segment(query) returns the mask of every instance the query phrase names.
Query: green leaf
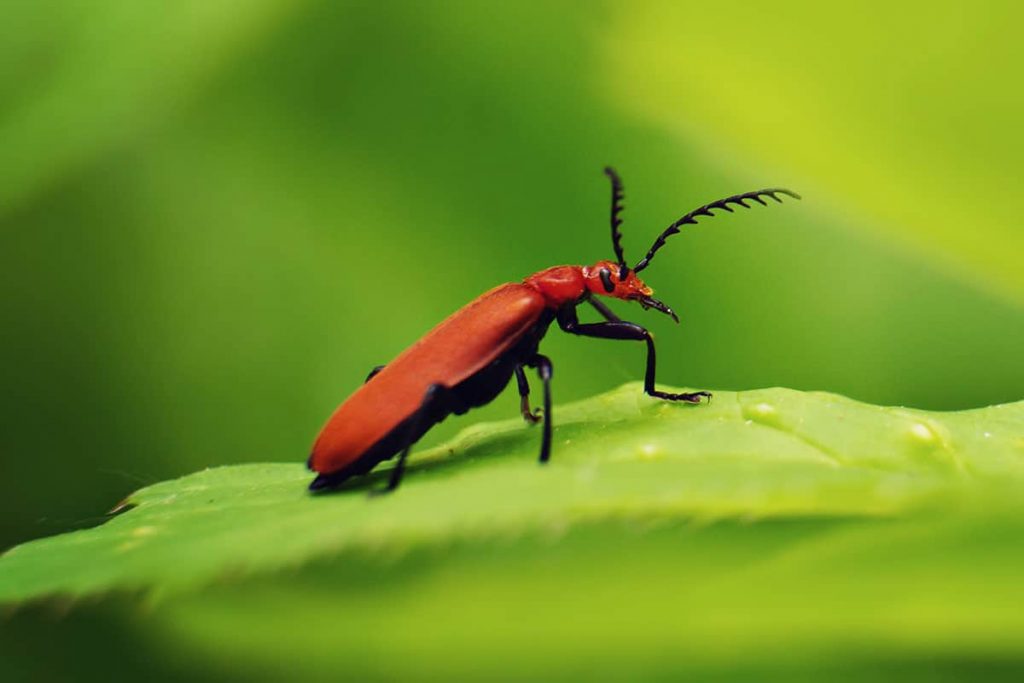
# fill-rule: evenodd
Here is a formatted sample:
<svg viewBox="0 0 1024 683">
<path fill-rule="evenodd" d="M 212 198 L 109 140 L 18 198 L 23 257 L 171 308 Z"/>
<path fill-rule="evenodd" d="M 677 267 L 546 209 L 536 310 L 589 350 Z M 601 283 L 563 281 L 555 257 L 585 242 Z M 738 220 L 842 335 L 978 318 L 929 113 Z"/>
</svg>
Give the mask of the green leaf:
<svg viewBox="0 0 1024 683">
<path fill-rule="evenodd" d="M 204 667 L 244 678 L 284 670 L 297 677 L 328 680 L 340 669 L 355 680 L 593 680 L 764 680 L 774 674 L 781 680 L 870 680 L 936 680 L 936 672 L 956 672 L 952 680 L 1020 679 L 1024 646 L 1024 584 L 1018 579 L 1024 566 L 1024 514 L 986 505 L 969 513 L 932 510 L 906 519 L 815 519 L 723 520 L 713 523 L 605 523 L 583 526 L 552 538 L 550 534 L 487 542 L 476 541 L 414 551 L 386 562 L 350 553 L 275 577 L 222 583 L 214 589 L 161 603 L 153 620 L 161 637 L 174 644 L 172 658 L 192 658 Z"/>
<path fill-rule="evenodd" d="M 151 595 L 178 593 L 229 577 L 264 574 L 321 559 L 361 555 L 398 557 L 416 548 L 562 534 L 598 523 L 621 520 L 651 524 L 676 520 L 890 518 L 953 500 L 970 500 L 1019 483 L 1024 461 L 1024 403 L 947 414 L 866 405 L 836 395 L 776 389 L 716 394 L 711 405 L 678 405 L 647 398 L 636 383 L 555 411 L 554 455 L 547 467 L 536 464 L 539 432 L 515 421 L 473 426 L 448 444 L 414 454 L 403 486 L 394 496 L 368 497 L 365 490 L 382 484 L 382 472 L 328 495 L 311 495 L 304 489 L 311 476 L 301 464 L 260 464 L 215 468 L 141 489 L 125 502 L 133 507 L 98 527 L 24 544 L 0 557 L 0 604 L 54 596 L 82 596 L 109 591 L 142 591 Z"/>
</svg>

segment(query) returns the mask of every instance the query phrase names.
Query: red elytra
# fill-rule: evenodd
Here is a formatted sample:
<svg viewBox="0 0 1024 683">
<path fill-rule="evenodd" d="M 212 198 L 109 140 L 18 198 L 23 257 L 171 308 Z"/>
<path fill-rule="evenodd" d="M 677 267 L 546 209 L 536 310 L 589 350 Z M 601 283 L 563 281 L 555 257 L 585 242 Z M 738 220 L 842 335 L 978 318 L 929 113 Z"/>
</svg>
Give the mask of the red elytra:
<svg viewBox="0 0 1024 683">
<path fill-rule="evenodd" d="M 748 200 L 765 206 L 764 196 L 781 203 L 779 193 L 799 199 L 797 194 L 778 187 L 730 196 L 689 212 L 662 232 L 644 258 L 631 268 L 625 264 L 619 229 L 623 186 L 614 170 L 606 169 L 612 183 L 611 232 L 616 261 L 604 260 L 590 266 L 556 266 L 527 277 L 522 282 L 499 285 L 455 312 L 389 363 L 371 373 L 367 381 L 336 409 L 315 441 L 308 464 L 318 474 L 309 487 L 314 490 L 334 488 L 354 476 L 368 473 L 379 463 L 400 454 L 397 464 L 392 468 L 386 490 L 396 489 L 403 475 L 405 462 L 412 445 L 430 428 L 447 417 L 490 402 L 516 377 L 523 416 L 530 424 L 541 420 L 529 407 L 529 386 L 523 368 L 536 368 L 544 386 L 543 429 L 540 462 L 550 458 L 552 418 L 550 384 L 553 369 L 549 359 L 538 353 L 539 344 L 551 323 L 556 321 L 562 330 L 576 335 L 647 342 L 647 357 L 644 392 L 665 400 L 695 403 L 712 394 L 705 391 L 676 394 L 658 391 L 655 387 L 656 354 L 651 335 L 642 326 L 622 320 L 595 297 L 603 296 L 638 303 L 678 319 L 669 307 L 652 297 L 652 290 L 638 276 L 671 234 L 702 216 L 711 217 L 715 208 L 731 212 L 730 203 L 749 209 Z M 593 306 L 606 322 L 586 324 L 578 322 L 576 307 L 585 302 Z"/>
</svg>

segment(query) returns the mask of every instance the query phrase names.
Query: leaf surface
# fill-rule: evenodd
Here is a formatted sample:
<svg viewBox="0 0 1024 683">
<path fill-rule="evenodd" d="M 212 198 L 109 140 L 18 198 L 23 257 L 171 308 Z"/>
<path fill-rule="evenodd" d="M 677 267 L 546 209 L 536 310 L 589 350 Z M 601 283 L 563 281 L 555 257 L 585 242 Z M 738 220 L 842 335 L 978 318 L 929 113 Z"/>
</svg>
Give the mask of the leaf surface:
<svg viewBox="0 0 1024 683">
<path fill-rule="evenodd" d="M 579 527 L 610 521 L 653 523 L 684 521 L 849 518 L 883 519 L 1017 485 L 1024 461 L 1024 402 L 950 414 L 875 407 L 830 394 L 774 389 L 716 394 L 711 405 L 679 405 L 648 399 L 634 383 L 614 391 L 555 410 L 554 456 L 546 467 L 536 464 L 539 434 L 516 421 L 475 425 L 444 446 L 414 454 L 403 487 L 394 495 L 370 497 L 366 488 L 382 485 L 386 472 L 377 472 L 328 495 L 310 495 L 305 488 L 311 476 L 301 464 L 256 464 L 214 468 L 144 488 L 128 498 L 129 509 L 97 527 L 31 542 L 8 551 L 0 560 L 0 602 L 12 603 L 51 596 L 82 596 L 110 591 L 140 591 L 153 595 L 176 593 L 223 579 L 301 566 L 314 560 L 364 553 L 396 558 L 414 548 L 533 536 L 558 536 Z"/>
</svg>

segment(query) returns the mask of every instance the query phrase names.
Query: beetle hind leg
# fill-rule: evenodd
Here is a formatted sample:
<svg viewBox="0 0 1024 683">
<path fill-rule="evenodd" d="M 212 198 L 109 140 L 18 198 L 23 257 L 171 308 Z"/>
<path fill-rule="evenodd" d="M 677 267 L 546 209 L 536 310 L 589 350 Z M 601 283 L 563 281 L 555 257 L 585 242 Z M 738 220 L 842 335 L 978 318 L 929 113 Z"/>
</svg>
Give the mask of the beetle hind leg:
<svg viewBox="0 0 1024 683">
<path fill-rule="evenodd" d="M 408 421 L 405 440 L 397 462 L 391 471 L 388 483 L 385 488 L 371 490 L 371 495 L 377 495 L 394 491 L 399 485 L 404 474 L 405 464 L 414 443 L 419 439 L 425 425 L 429 427 L 431 415 L 439 411 L 444 412 L 451 412 L 457 402 L 451 389 L 441 384 L 432 384 L 425 393 L 420 406 Z"/>
</svg>

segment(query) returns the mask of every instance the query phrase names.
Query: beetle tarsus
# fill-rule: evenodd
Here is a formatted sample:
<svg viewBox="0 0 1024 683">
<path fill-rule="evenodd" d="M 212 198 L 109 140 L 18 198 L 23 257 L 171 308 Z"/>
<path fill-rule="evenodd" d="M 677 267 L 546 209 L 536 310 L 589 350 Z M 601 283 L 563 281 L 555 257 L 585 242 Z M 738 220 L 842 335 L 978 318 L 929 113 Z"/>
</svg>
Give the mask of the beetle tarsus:
<svg viewBox="0 0 1024 683">
<path fill-rule="evenodd" d="M 522 416 L 526 422 L 530 425 L 536 424 L 542 420 L 543 410 L 542 408 L 532 409 L 529 403 L 528 397 L 522 396 L 520 402 L 520 409 Z"/>
<path fill-rule="evenodd" d="M 701 398 L 707 398 L 709 405 L 712 394 L 707 391 L 702 391 L 687 393 L 670 393 L 657 391 L 647 393 L 653 397 L 671 401 L 682 401 L 696 404 L 701 402 Z"/>
</svg>

